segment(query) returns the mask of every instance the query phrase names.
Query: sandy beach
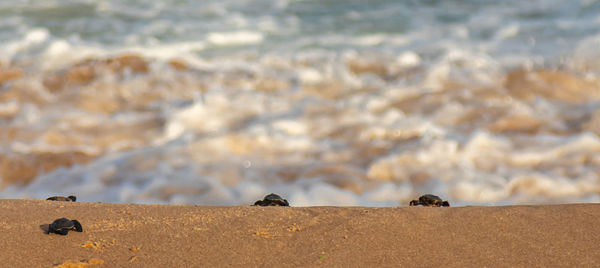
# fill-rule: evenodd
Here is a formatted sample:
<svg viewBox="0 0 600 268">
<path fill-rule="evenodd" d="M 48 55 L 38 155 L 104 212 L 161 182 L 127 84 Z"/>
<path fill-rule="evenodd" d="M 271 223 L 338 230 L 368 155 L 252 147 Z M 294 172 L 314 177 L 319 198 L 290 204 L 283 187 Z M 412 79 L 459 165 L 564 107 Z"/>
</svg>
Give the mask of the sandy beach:
<svg viewBox="0 0 600 268">
<path fill-rule="evenodd" d="M 0 258 L 7 267 L 50 267 L 61 264 L 65 267 L 152 267 L 249 266 L 381 266 L 430 267 L 537 266 L 592 267 L 600 257 L 597 221 L 600 214 L 600 205 L 594 204 L 488 207 L 454 207 L 448 208 L 402 207 L 373 208 L 367 207 L 213 207 L 186 205 L 146 205 L 60 202 L 36 200 L 0 200 L 0 210 L 3 216 L 0 223 Z M 83 226 L 83 233 L 71 232 L 66 236 L 43 233 L 48 224 L 60 217 L 79 220 Z"/>
<path fill-rule="evenodd" d="M 2 0 L 0 9 L 0 268 L 27 267 L 526 267 L 600 267 L 600 1 L 583 0 L 493 1 L 307 1 L 263 0 L 259 1 L 101 0 L 38 1 Z M 430 193 L 450 202 L 451 208 L 409 207 L 410 201 Z M 293 207 L 254 207 L 249 205 L 271 193 L 278 193 Z M 63 217 L 64 224 L 84 231 L 47 235 L 50 224 Z M 75 203 L 43 200 L 50 196 L 78 195 Z"/>
</svg>

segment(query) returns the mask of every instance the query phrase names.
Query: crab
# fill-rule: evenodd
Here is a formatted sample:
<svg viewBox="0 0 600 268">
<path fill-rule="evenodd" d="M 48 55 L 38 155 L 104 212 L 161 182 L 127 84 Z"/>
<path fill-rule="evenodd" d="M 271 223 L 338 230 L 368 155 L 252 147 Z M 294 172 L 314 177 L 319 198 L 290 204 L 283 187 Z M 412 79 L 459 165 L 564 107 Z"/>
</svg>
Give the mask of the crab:
<svg viewBox="0 0 600 268">
<path fill-rule="evenodd" d="M 66 218 L 60 218 L 55 220 L 52 224 L 50 224 L 46 234 L 54 233 L 62 235 L 67 235 L 69 230 L 70 231 L 74 230 L 78 232 L 83 232 L 83 230 L 81 224 L 76 220 L 70 220 Z"/>
<path fill-rule="evenodd" d="M 61 196 L 53 196 L 46 199 L 47 200 L 56 201 L 60 201 L 75 202 L 76 200 L 76 196 L 71 195 L 67 197 Z"/>
<path fill-rule="evenodd" d="M 450 206 L 448 201 L 444 201 L 439 197 L 435 195 L 429 194 L 428 194 L 421 196 L 418 200 L 414 200 L 410 201 L 409 206 L 417 206 L 419 205 L 431 207 L 440 207 L 445 206 L 443 207 L 448 207 Z"/>
<path fill-rule="evenodd" d="M 263 200 L 257 200 L 254 204 L 254 206 L 289 206 L 289 204 L 287 200 L 274 193 L 272 193 L 266 196 L 265 196 Z"/>
</svg>

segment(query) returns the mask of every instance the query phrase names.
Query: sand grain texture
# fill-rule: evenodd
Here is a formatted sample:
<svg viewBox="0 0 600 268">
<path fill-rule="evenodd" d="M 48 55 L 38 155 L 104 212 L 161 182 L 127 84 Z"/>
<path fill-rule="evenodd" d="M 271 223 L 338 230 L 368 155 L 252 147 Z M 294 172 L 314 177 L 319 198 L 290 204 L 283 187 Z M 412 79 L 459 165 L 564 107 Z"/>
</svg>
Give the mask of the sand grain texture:
<svg viewBox="0 0 600 268">
<path fill-rule="evenodd" d="M 597 227 L 600 211 L 600 204 L 579 204 L 536 206 L 427 208 L 421 207 L 366 208 L 362 207 L 221 207 L 75 203 L 31 200 L 0 200 L 0 249 L 0 258 L 7 267 L 50 267 L 71 261 L 92 264 L 88 267 L 181 267 L 222 266 L 365 266 L 370 265 L 416 267 L 442 266 L 446 267 L 517 266 L 593 266 L 600 257 L 600 233 Z M 71 232 L 66 236 L 44 234 L 44 227 L 60 216 L 80 220 L 84 229 L 83 233 Z"/>
</svg>

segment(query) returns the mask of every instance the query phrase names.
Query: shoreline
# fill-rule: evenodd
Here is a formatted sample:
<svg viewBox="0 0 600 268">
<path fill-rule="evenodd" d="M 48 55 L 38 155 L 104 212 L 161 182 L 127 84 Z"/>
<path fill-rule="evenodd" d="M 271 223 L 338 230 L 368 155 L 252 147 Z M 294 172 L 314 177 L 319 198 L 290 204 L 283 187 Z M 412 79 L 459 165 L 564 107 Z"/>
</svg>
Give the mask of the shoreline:
<svg viewBox="0 0 600 268">
<path fill-rule="evenodd" d="M 4 199 L 0 203 L 2 213 L 0 238 L 1 258 L 8 267 L 49 267 L 70 261 L 95 264 L 90 267 L 145 267 L 249 266 L 363 266 L 370 265 L 423 267 L 436 266 L 592 266 L 600 257 L 597 220 L 600 215 L 600 204 L 566 204 L 489 207 L 452 207 L 448 208 L 404 207 L 255 207 L 248 206 L 216 207 L 189 205 L 149 205 L 66 202 Z M 66 236 L 44 234 L 43 227 L 60 217 L 79 220 L 83 226 L 83 233 L 71 232 Z"/>
</svg>

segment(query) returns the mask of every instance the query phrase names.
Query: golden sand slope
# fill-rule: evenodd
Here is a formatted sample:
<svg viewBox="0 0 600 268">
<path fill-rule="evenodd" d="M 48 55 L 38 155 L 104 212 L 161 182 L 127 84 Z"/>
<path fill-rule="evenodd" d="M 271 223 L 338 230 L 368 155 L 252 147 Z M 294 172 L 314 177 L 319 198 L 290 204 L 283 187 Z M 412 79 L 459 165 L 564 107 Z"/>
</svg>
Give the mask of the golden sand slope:
<svg viewBox="0 0 600 268">
<path fill-rule="evenodd" d="M 373 208 L 361 207 L 218 207 L 77 203 L 29 200 L 0 200 L 0 258 L 6 267 L 50 267 L 57 264 L 67 267 L 183 267 L 244 265 L 249 266 L 369 266 L 373 265 L 418 267 L 453 266 L 457 267 L 506 266 L 593 266 L 600 260 L 598 221 L 600 214 L 600 204 L 580 204 L 537 206 L 428 208 L 422 207 Z M 43 229 L 55 219 L 62 217 L 80 220 L 84 229 L 83 233 L 72 232 L 65 236 L 44 234 Z"/>
</svg>

